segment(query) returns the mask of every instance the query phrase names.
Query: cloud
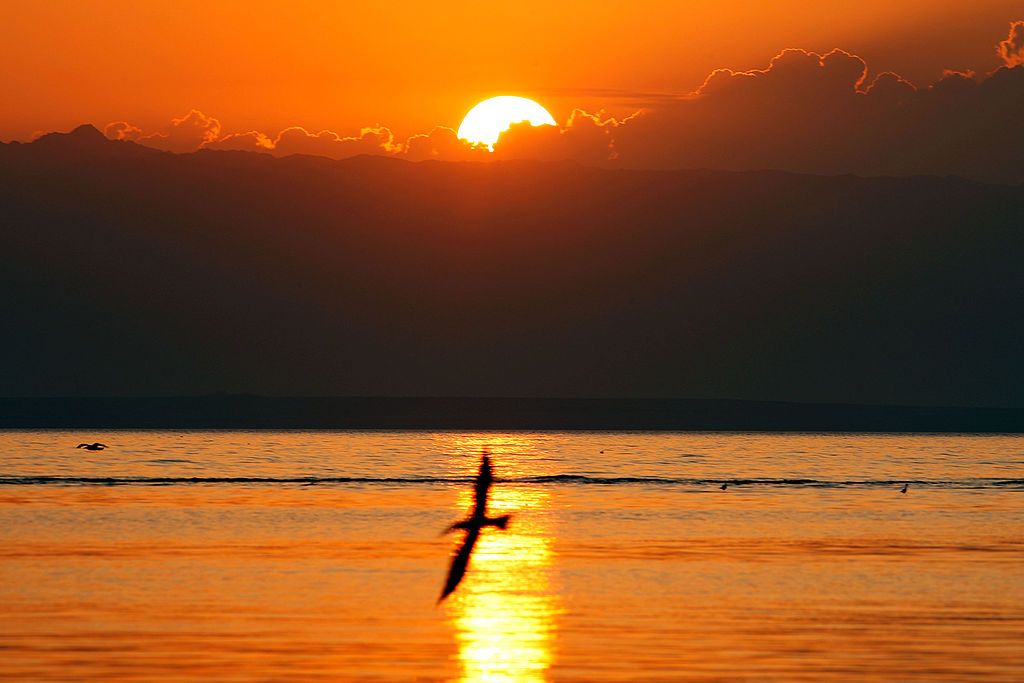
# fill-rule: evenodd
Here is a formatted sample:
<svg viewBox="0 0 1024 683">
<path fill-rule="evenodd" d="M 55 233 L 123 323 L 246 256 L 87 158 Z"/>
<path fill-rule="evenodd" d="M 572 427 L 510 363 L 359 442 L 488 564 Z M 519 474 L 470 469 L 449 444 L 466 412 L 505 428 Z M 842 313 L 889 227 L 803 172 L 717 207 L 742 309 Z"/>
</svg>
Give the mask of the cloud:
<svg viewBox="0 0 1024 683">
<path fill-rule="evenodd" d="M 251 131 L 243 133 L 234 133 L 213 141 L 207 141 L 202 144 L 202 149 L 241 151 L 270 152 L 274 149 L 274 142 L 264 134 L 258 131 Z"/>
<path fill-rule="evenodd" d="M 401 145 L 396 145 L 391 131 L 384 127 L 373 127 L 363 128 L 358 136 L 343 137 L 333 131 L 323 130 L 313 134 L 300 126 L 288 128 L 280 132 L 273 143 L 273 153 L 278 156 L 284 156 L 292 154 L 303 154 L 324 156 L 339 159 L 365 154 L 393 154 L 401 151 Z"/>
<path fill-rule="evenodd" d="M 550 125 L 535 126 L 525 121 L 512 124 L 506 131 L 502 132 L 494 146 L 493 158 L 498 160 L 519 159 L 532 159 L 550 161 L 559 161 L 568 158 L 564 151 L 562 130 L 558 126 Z"/>
<path fill-rule="evenodd" d="M 564 127 L 552 126 L 532 126 L 528 123 L 513 124 L 508 130 L 502 133 L 494 148 L 494 159 L 538 159 L 552 161 L 562 161 L 566 160 L 595 165 L 602 165 L 615 158 L 612 132 L 622 123 L 611 117 L 603 118 L 603 113 L 591 114 L 576 108 Z"/>
<path fill-rule="evenodd" d="M 221 124 L 217 119 L 207 115 L 193 108 L 189 113 L 179 118 L 172 119 L 171 123 L 164 131 L 137 138 L 140 143 L 160 149 L 179 153 L 195 151 L 203 145 L 218 140 L 221 134 Z"/>
<path fill-rule="evenodd" d="M 799 49 L 789 48 L 776 55 L 765 69 L 743 72 L 721 69 L 712 72 L 697 91 L 696 95 L 739 96 L 749 96 L 756 93 L 762 96 L 775 97 L 800 93 L 816 99 L 848 95 L 859 89 L 867 75 L 867 64 L 859 57 L 839 49 L 835 49 L 824 55 Z"/>
<path fill-rule="evenodd" d="M 613 130 L 613 145 L 619 165 L 631 168 L 710 168 L 728 170 L 774 169 L 821 174 L 903 175 L 910 174 L 960 175 L 988 181 L 1024 182 L 1024 167 L 1012 152 L 1024 146 L 1024 66 L 1002 67 L 983 78 L 969 72 L 948 71 L 930 87 L 918 88 L 896 74 L 886 71 L 870 79 L 864 59 L 839 49 L 823 55 L 792 49 L 781 52 L 764 69 L 741 72 L 719 70 L 712 73 L 692 96 L 669 105 L 649 109 Z"/>
<path fill-rule="evenodd" d="M 698 167 L 736 169 L 786 168 L 799 171 L 830 172 L 844 164 L 837 161 L 835 168 L 823 169 L 825 160 L 849 155 L 841 133 L 863 115 L 867 66 L 861 58 L 839 49 L 823 55 L 803 50 L 787 49 L 775 56 L 764 69 L 739 72 L 725 69 L 713 71 L 691 97 L 673 105 L 647 110 L 616 130 L 614 144 L 621 163 L 630 167 Z"/>
<path fill-rule="evenodd" d="M 879 101 L 887 101 L 894 104 L 903 102 L 910 98 L 917 92 L 917 87 L 894 72 L 884 72 L 877 75 L 864 92 Z"/>
<path fill-rule="evenodd" d="M 104 134 L 108 139 L 115 140 L 138 140 L 142 135 L 143 131 L 139 128 L 124 121 L 119 121 L 108 124 L 104 129 Z"/>
<path fill-rule="evenodd" d="M 1010 30 L 1007 38 L 999 43 L 997 49 L 998 54 L 1003 60 L 1006 66 L 1012 67 L 1024 64 L 1024 21 L 1015 21 L 1010 23 Z"/>
<path fill-rule="evenodd" d="M 446 161 L 478 161 L 487 160 L 491 155 L 485 146 L 472 144 L 467 141 L 458 138 L 455 130 L 447 127 L 436 127 L 428 133 L 415 135 L 408 139 L 402 151 L 403 157 L 411 161 L 435 160 Z"/>
</svg>

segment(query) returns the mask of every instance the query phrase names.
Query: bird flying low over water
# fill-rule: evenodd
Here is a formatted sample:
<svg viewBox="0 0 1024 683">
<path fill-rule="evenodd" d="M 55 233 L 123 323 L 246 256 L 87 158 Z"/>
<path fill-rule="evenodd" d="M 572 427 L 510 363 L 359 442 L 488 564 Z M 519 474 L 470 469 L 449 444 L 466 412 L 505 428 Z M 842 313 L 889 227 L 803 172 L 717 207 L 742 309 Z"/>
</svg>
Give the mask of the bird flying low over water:
<svg viewBox="0 0 1024 683">
<path fill-rule="evenodd" d="M 87 450 L 93 451 L 97 451 L 102 450 L 109 447 L 104 444 L 96 442 L 97 443 L 88 444 L 82 443 L 75 447 L 78 448 L 83 448 Z"/>
<path fill-rule="evenodd" d="M 486 512 L 488 494 L 493 481 L 493 474 L 489 456 L 484 452 L 475 484 L 475 498 L 473 510 L 468 518 L 449 527 L 445 533 L 457 530 L 463 530 L 467 532 L 462 545 L 453 557 L 447 579 L 438 601 L 440 603 L 457 588 L 466 572 L 470 557 L 483 527 L 490 526 L 505 529 L 510 519 L 509 515 L 493 518 L 487 517 Z"/>
</svg>

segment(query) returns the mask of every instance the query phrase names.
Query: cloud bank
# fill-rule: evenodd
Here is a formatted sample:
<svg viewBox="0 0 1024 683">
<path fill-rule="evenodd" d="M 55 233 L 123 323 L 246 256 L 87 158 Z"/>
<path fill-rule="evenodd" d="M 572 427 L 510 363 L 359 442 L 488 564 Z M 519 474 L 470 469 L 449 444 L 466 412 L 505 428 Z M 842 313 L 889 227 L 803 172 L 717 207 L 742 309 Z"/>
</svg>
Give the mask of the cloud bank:
<svg viewBox="0 0 1024 683">
<path fill-rule="evenodd" d="M 106 136 L 179 152 L 202 149 L 259 151 L 276 155 L 311 154 L 338 159 L 364 154 L 391 156 L 413 160 L 463 161 L 533 159 L 627 168 L 706 168 L 728 170 L 772 169 L 821 174 L 903 175 L 912 174 L 957 175 L 995 182 L 1024 182 L 1020 151 L 1024 145 L 1024 21 L 1014 21 L 995 51 L 1003 64 L 985 76 L 950 70 L 928 87 L 918 87 L 893 72 L 873 72 L 863 58 L 838 48 L 824 54 L 794 48 L 782 50 L 762 68 L 746 71 L 714 70 L 695 91 L 663 98 L 622 121 L 576 109 L 562 126 L 515 125 L 503 134 L 491 153 L 457 138 L 454 130 L 442 126 L 400 142 L 387 127 L 369 127 L 348 136 L 327 129 L 315 133 L 297 125 L 272 136 L 259 131 L 223 133 L 219 120 L 194 109 L 164 129 L 148 135 L 124 121 L 107 125 Z"/>
</svg>

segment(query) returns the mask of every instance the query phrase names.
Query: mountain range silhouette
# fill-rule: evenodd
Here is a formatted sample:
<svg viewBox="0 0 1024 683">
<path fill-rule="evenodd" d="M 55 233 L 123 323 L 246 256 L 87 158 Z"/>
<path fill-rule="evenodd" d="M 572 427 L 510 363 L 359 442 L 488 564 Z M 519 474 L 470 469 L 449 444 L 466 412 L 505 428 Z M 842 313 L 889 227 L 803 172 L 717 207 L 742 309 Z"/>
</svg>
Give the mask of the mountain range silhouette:
<svg viewBox="0 0 1024 683">
<path fill-rule="evenodd" d="M 1021 407 L 1024 270 L 1024 192 L 1020 186 L 991 185 L 950 177 L 872 178 L 757 172 L 604 170 L 563 163 L 444 163 L 361 157 L 342 160 L 209 151 L 177 155 L 106 138 L 90 125 L 23 144 L 0 144 L 0 227 L 3 267 L 0 396 L 191 395 L 220 391 L 272 395 L 642 397 L 691 397 L 822 402 Z"/>
</svg>

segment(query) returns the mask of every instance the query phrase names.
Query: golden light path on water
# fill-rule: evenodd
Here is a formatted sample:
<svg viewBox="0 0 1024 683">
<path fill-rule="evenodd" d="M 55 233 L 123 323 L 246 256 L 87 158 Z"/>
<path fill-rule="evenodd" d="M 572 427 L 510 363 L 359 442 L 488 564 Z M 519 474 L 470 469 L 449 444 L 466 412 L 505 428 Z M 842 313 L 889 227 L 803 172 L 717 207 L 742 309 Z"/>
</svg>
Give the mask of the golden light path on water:
<svg viewBox="0 0 1024 683">
<path fill-rule="evenodd" d="M 529 438 L 509 437 L 494 439 L 485 434 L 461 438 L 452 447 L 453 456 L 471 462 L 475 470 L 480 451 L 485 447 L 492 453 L 499 482 L 491 489 L 489 515 L 513 514 L 507 530 L 485 529 L 477 544 L 466 576 L 456 593 L 446 603 L 447 615 L 454 628 L 463 681 L 467 683 L 526 683 L 545 680 L 555 657 L 556 618 L 560 609 L 553 585 L 554 562 L 553 530 L 544 511 L 549 508 L 550 493 L 538 487 L 501 484 L 502 466 L 512 463 L 516 455 L 530 450 Z M 457 498 L 456 517 L 464 516 L 473 504 L 473 492 L 464 489 Z"/>
</svg>

